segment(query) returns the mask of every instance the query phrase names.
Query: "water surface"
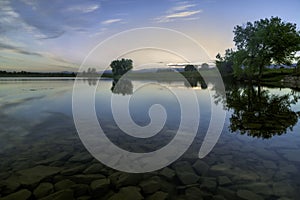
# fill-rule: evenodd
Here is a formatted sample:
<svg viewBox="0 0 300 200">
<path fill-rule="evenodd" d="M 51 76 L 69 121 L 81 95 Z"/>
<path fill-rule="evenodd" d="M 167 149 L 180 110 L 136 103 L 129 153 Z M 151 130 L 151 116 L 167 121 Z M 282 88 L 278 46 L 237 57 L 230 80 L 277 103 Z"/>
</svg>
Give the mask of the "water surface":
<svg viewBox="0 0 300 200">
<path fill-rule="evenodd" d="M 291 89 L 269 88 L 261 86 L 250 86 L 226 85 L 227 102 L 212 82 L 205 84 L 193 80 L 188 84 L 184 82 L 176 81 L 161 82 L 151 81 L 125 80 L 118 88 L 115 81 L 109 79 L 100 81 L 97 88 L 95 99 L 98 119 L 106 134 L 113 143 L 126 150 L 137 152 L 149 152 L 162 147 L 172 140 L 179 126 L 181 113 L 178 100 L 168 89 L 169 88 L 182 92 L 195 89 L 199 101 L 200 121 L 196 139 L 188 151 L 178 160 L 166 168 L 154 172 L 141 174 L 130 174 L 116 171 L 102 164 L 91 156 L 80 141 L 74 125 L 72 113 L 72 92 L 74 81 L 70 79 L 6 79 L 0 81 L 0 181 L 0 196 L 15 195 L 26 191 L 32 200 L 53 194 L 65 195 L 69 198 L 106 199 L 116 199 L 121 196 L 125 199 L 140 199 L 145 198 L 168 199 L 296 199 L 300 194 L 300 159 L 299 155 L 300 133 L 299 117 L 300 105 L 297 101 L 299 94 Z M 152 104 L 161 104 L 166 110 L 167 120 L 162 130 L 156 135 L 148 139 L 139 139 L 128 136 L 117 127 L 111 111 L 111 94 L 118 95 L 118 101 L 122 102 L 122 98 L 131 97 L 129 107 L 132 118 L 138 125 L 145 126 L 150 122 L 148 111 Z M 212 151 L 203 159 L 198 159 L 198 153 L 209 124 L 211 116 L 211 106 L 210 95 L 214 97 L 213 101 L 227 111 L 224 128 L 218 142 Z M 95 85 L 97 80 L 81 80 L 84 95 L 84 88 Z M 134 91 L 138 86 L 149 82 L 153 83 Z M 118 162 L 118 154 L 111 157 Z M 41 189 L 45 184 L 48 189 Z"/>
</svg>

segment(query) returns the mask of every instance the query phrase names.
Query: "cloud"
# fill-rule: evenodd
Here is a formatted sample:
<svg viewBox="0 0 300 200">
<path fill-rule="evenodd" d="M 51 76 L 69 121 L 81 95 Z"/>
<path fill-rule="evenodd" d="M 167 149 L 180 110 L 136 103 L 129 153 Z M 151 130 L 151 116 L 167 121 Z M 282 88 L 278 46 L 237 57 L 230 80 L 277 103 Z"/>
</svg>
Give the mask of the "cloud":
<svg viewBox="0 0 300 200">
<path fill-rule="evenodd" d="M 178 18 L 188 17 L 196 14 L 202 12 L 202 10 L 197 10 L 195 11 L 188 11 L 180 12 L 172 14 L 166 16 L 167 19 Z"/>
<path fill-rule="evenodd" d="M 0 36 L 4 34 L 10 34 L 11 31 L 23 31 L 32 37 L 33 36 L 38 39 L 54 39 L 60 37 L 68 32 L 77 32 L 77 30 L 86 30 L 98 23 L 99 18 L 98 16 L 100 8 L 100 3 L 96 3 L 93 1 L 89 1 L 71 0 L 67 2 L 59 0 L 46 1 L 30 0 L 0 0 Z M 94 14 L 94 18 L 90 16 Z"/>
<path fill-rule="evenodd" d="M 8 44 L 2 43 L 0 43 L 0 51 L 2 50 L 6 51 L 10 51 L 16 53 L 22 54 L 25 55 L 38 56 L 42 57 L 42 54 L 34 52 L 28 51 L 22 48 L 13 46 Z"/>
<path fill-rule="evenodd" d="M 78 5 L 72 6 L 66 9 L 67 11 L 74 12 L 88 13 L 93 12 L 99 9 L 100 7 L 100 5 L 96 4 L 92 4 L 94 5 Z"/>
<path fill-rule="evenodd" d="M 51 53 L 43 52 L 34 52 L 27 50 L 24 48 L 11 44 L 11 42 L 5 39 L 1 38 L 0 39 L 0 52 L 3 51 L 11 53 L 21 54 L 22 55 L 29 56 L 29 57 L 26 58 L 33 59 L 30 56 L 37 56 L 37 57 L 49 60 L 52 62 L 54 61 L 56 63 L 55 65 L 64 67 L 78 66 L 77 64 L 73 63 L 62 58 Z M 10 61 L 10 58 L 1 56 L 3 57 L 1 58 L 9 59 Z M 13 59 L 14 61 L 18 58 L 14 56 Z M 50 66 L 50 64 L 48 63 L 46 64 Z"/>
<path fill-rule="evenodd" d="M 112 19 L 106 20 L 101 22 L 102 24 L 107 25 L 114 23 L 120 22 L 123 20 L 119 18 L 114 18 L 116 19 Z"/>
<path fill-rule="evenodd" d="M 53 39 L 58 38 L 64 34 L 66 32 L 64 31 L 59 32 L 61 33 L 54 34 L 50 36 L 42 35 L 38 38 L 40 39 Z"/>
<path fill-rule="evenodd" d="M 1 1 L 0 2 L 0 34 L 5 34 L 10 31 L 24 26 L 24 25 L 17 12 L 15 12 L 13 8 L 10 5 L 10 1 L 8 0 L 3 0 Z"/>
<path fill-rule="evenodd" d="M 179 5 L 174 7 L 170 9 L 172 12 L 181 11 L 183 11 L 196 6 L 196 4 L 187 4 L 185 5 Z"/>
<path fill-rule="evenodd" d="M 178 19 L 190 20 L 197 19 L 197 17 L 194 17 L 196 15 L 204 11 L 200 9 L 191 9 L 194 8 L 198 5 L 195 4 L 192 4 L 186 1 L 182 1 L 184 2 L 179 2 L 174 6 L 169 9 L 165 12 L 165 15 L 155 18 L 154 20 L 159 23 L 170 22 L 175 20 Z M 192 15 L 193 17 L 191 17 Z"/>
</svg>

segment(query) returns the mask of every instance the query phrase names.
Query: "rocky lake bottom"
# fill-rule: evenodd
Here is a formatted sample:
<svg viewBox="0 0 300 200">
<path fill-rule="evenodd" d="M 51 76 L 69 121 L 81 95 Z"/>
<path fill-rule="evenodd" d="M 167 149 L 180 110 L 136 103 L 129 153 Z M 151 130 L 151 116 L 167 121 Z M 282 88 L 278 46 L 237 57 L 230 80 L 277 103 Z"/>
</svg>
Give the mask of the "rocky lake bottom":
<svg viewBox="0 0 300 200">
<path fill-rule="evenodd" d="M 82 144 L 76 133 L 69 130 L 65 123 L 61 123 L 61 127 L 56 127 L 58 131 L 64 129 L 65 133 L 55 132 L 38 137 L 27 138 L 19 142 L 17 147 L 7 149 L 1 153 L 0 164 L 1 169 L 0 178 L 0 185 L 1 199 L 111 199 L 126 199 L 130 200 L 137 199 L 240 199 L 296 199 L 300 192 L 299 165 L 300 159 L 298 155 L 299 145 L 289 143 L 287 148 L 280 148 L 286 141 L 275 138 L 279 141 L 274 145 L 265 140 L 258 145 L 256 140 L 249 140 L 243 136 L 222 135 L 220 140 L 213 151 L 203 159 L 197 159 L 197 140 L 193 145 L 180 159 L 169 166 L 155 172 L 138 174 L 119 172 L 103 165 L 89 154 Z M 29 145 L 27 140 L 35 142 Z M 299 138 L 295 143 L 300 144 Z M 67 131 L 73 134 L 66 134 Z M 118 160 L 118 155 L 114 159 Z"/>
<path fill-rule="evenodd" d="M 162 200 L 167 199 L 190 200 L 222 200 L 226 199 L 235 200 L 280 200 L 297 199 L 300 195 L 300 139 L 299 134 L 300 128 L 297 122 L 293 130 L 288 130 L 286 134 L 274 136 L 270 139 L 255 138 L 245 134 L 227 131 L 230 124 L 229 115 L 227 115 L 223 131 L 218 142 L 212 151 L 203 159 L 198 158 L 199 149 L 203 140 L 203 136 L 198 136 L 185 154 L 172 164 L 157 171 L 146 173 L 127 173 L 118 171 L 106 166 L 94 158 L 84 147 L 76 131 L 72 117 L 66 112 L 58 112 L 62 107 L 57 106 L 43 116 L 43 120 L 39 120 L 30 125 L 25 121 L 31 116 L 30 108 L 22 108 L 24 112 L 21 116 L 14 118 L 9 117 L 18 104 L 24 105 L 24 101 L 6 104 L 6 109 L 2 109 L 0 120 L 2 125 L 0 129 L 0 200 L 29 200 L 33 199 L 50 200 L 67 200 L 71 199 L 84 200 L 92 199 L 127 200 Z M 134 140 L 118 137 L 119 129 L 113 124 L 105 123 L 104 126 L 111 140 L 123 148 L 139 151 L 148 151 L 162 145 L 176 134 L 176 131 L 169 127 L 165 127 L 162 136 L 153 140 L 149 145 L 135 144 Z M 111 157 L 114 162 L 118 162 L 119 154 Z M 60 89 L 56 94 L 66 95 Z M 5 99 L 0 90 L 0 98 Z M 41 117 L 36 115 L 32 120 Z M 61 97 L 60 102 L 65 100 Z"/>
</svg>

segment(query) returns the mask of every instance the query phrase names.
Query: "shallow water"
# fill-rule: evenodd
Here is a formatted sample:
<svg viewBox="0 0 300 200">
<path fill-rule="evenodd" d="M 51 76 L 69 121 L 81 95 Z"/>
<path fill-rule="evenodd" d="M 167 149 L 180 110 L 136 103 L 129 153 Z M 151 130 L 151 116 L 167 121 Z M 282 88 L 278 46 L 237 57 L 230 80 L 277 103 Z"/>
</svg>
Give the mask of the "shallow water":
<svg viewBox="0 0 300 200">
<path fill-rule="evenodd" d="M 57 80 L 6 79 L 0 81 L 0 181 L 0 196 L 14 195 L 13 199 L 23 199 L 28 198 L 37 199 L 55 194 L 64 199 L 131 199 L 140 199 L 145 198 L 158 199 L 296 199 L 300 194 L 300 156 L 300 135 L 299 115 L 300 105 L 296 100 L 299 94 L 291 89 L 272 88 L 252 86 L 226 86 L 227 102 L 211 82 L 207 84 L 207 88 L 198 86 L 193 88 L 181 81 L 167 82 L 158 82 L 138 88 L 149 81 L 126 80 L 117 89 L 111 79 L 100 81 L 95 94 L 95 106 L 98 119 L 107 137 L 116 145 L 126 150 L 136 152 L 151 152 L 168 144 L 176 134 L 181 118 L 181 113 L 178 100 L 168 89 L 172 89 L 178 92 L 196 91 L 199 104 L 200 116 L 199 128 L 195 140 L 186 153 L 168 167 L 148 173 L 132 174 L 117 171 L 102 164 L 90 155 L 79 138 L 74 123 L 72 113 L 72 98 L 73 80 Z M 145 139 L 130 137 L 117 128 L 111 109 L 111 94 L 117 96 L 116 103 L 120 104 L 130 97 L 129 108 L 132 119 L 140 126 L 146 126 L 150 121 L 148 111 L 152 104 L 160 104 L 166 109 L 167 119 L 162 130 L 155 136 Z M 227 112 L 223 130 L 217 143 L 211 152 L 201 160 L 197 156 L 210 122 L 212 105 L 210 99 L 210 94 L 215 102 Z M 80 80 L 83 101 L 87 87 L 95 87 L 96 82 L 92 80 Z M 118 155 L 113 155 L 110 160 L 118 162 Z"/>
</svg>

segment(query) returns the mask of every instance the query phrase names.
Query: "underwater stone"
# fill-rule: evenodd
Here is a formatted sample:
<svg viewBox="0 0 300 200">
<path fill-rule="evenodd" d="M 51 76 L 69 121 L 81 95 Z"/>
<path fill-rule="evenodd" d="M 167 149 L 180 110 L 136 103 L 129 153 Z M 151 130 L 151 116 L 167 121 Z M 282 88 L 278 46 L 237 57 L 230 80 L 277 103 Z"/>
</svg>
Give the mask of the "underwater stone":
<svg viewBox="0 0 300 200">
<path fill-rule="evenodd" d="M 52 184 L 50 183 L 45 182 L 40 184 L 39 185 L 36 189 L 35 189 L 33 193 L 35 197 L 39 199 L 40 198 L 44 197 L 52 193 L 53 191 L 54 193 L 54 188 Z"/>
<path fill-rule="evenodd" d="M 30 191 L 26 189 L 23 189 L 19 191 L 11 194 L 7 196 L 0 198 L 2 200 L 26 200 L 30 198 L 31 194 L 31 192 Z"/>
</svg>

